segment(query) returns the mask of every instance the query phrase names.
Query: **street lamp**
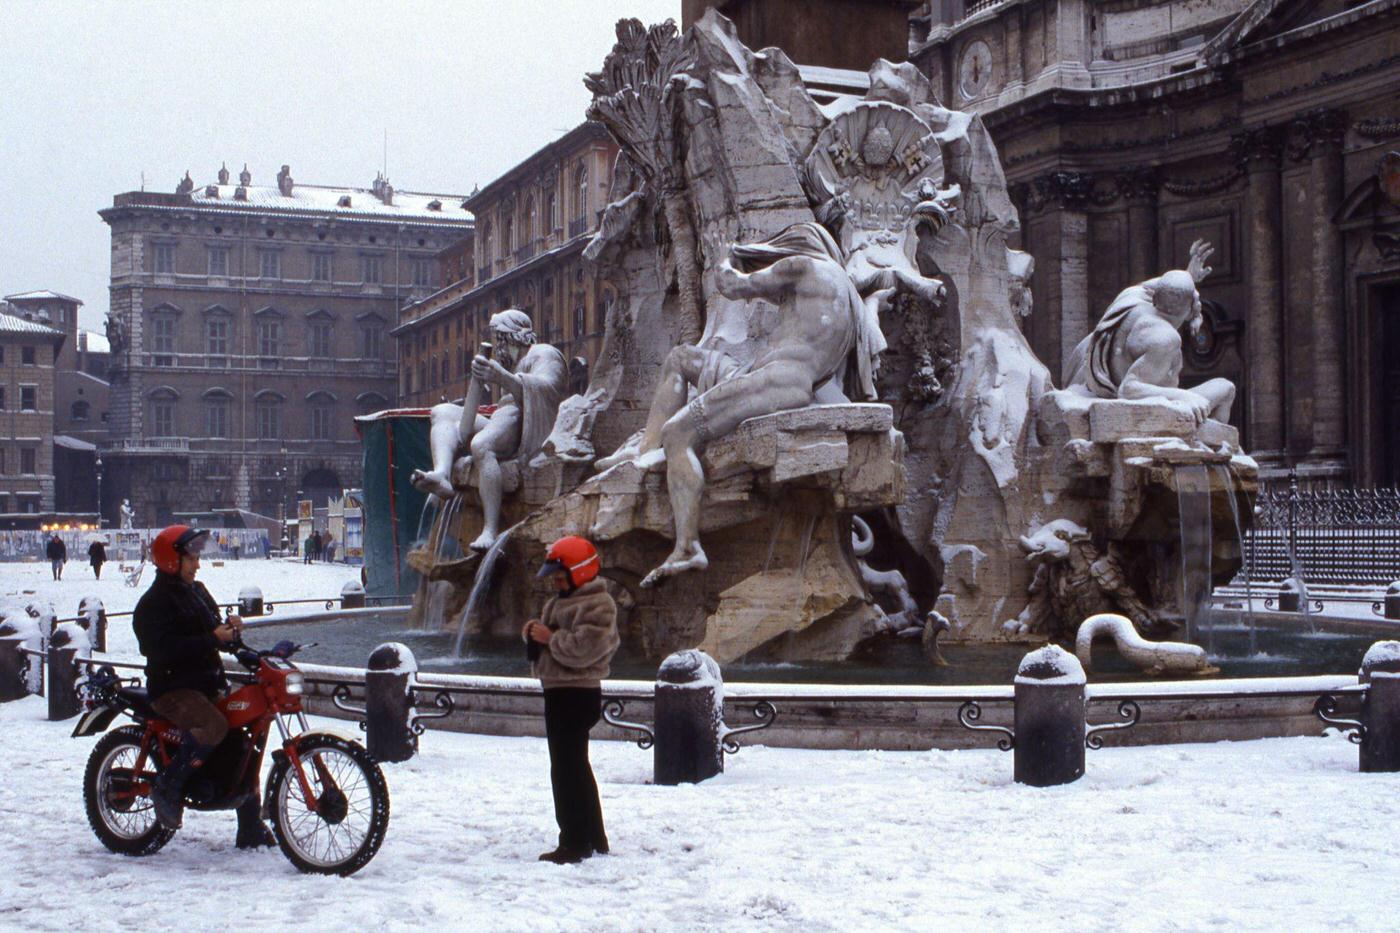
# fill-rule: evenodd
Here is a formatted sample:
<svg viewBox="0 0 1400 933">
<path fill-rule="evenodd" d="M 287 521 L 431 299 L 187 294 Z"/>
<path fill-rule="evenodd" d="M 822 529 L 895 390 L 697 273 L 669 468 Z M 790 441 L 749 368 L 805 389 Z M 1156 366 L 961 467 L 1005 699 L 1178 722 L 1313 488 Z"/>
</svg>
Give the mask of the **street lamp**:
<svg viewBox="0 0 1400 933">
<path fill-rule="evenodd" d="M 275 471 L 275 475 L 278 485 L 280 550 L 285 557 L 289 544 L 286 529 L 285 517 L 286 513 L 285 480 L 287 471 L 284 461 Z M 285 457 L 286 449 L 282 448 L 281 453 Z"/>
<path fill-rule="evenodd" d="M 101 497 L 102 495 L 102 485 L 103 463 L 99 453 L 95 461 L 96 478 L 97 482 L 96 499 L 97 523 L 97 530 L 101 532 L 103 523 Z"/>
</svg>

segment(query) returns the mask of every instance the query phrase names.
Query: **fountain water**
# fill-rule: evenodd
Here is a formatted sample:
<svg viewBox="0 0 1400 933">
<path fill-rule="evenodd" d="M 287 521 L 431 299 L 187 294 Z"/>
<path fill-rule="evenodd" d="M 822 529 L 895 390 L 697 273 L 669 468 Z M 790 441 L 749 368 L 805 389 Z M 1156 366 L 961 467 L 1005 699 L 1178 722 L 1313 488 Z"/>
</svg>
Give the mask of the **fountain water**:
<svg viewBox="0 0 1400 933">
<path fill-rule="evenodd" d="M 473 580 L 473 585 L 466 604 L 459 618 L 453 652 L 454 659 L 461 660 L 463 644 L 472 619 L 479 604 L 489 590 L 498 558 L 515 526 L 511 526 L 500 534 L 482 558 Z"/>
<path fill-rule="evenodd" d="M 1257 625 L 1253 609 L 1252 583 L 1251 585 L 1252 568 L 1237 498 L 1233 490 L 1232 479 L 1227 465 L 1219 465 L 1214 468 L 1221 481 L 1221 488 L 1227 491 L 1239 547 L 1241 563 L 1241 572 L 1245 593 L 1245 618 L 1249 637 L 1248 650 L 1251 656 L 1258 653 Z"/>
<path fill-rule="evenodd" d="M 1206 465 L 1195 464 L 1177 466 L 1175 475 L 1178 497 L 1182 586 L 1182 610 L 1187 641 L 1199 642 L 1204 621 L 1207 651 L 1213 653 L 1215 649 L 1215 632 L 1208 609 L 1212 590 L 1211 563 L 1212 542 L 1210 504 L 1211 484 Z"/>
</svg>

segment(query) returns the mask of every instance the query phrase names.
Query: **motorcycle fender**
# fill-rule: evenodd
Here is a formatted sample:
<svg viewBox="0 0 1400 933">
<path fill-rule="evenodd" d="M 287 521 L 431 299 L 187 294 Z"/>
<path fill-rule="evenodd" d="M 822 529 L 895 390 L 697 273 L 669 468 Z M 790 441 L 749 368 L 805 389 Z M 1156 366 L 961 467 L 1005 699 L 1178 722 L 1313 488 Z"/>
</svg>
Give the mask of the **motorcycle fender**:
<svg viewBox="0 0 1400 933">
<path fill-rule="evenodd" d="M 70 736 L 74 738 L 92 736 L 105 731 L 118 714 L 118 710 L 107 707 L 99 707 L 83 713 Z"/>
</svg>

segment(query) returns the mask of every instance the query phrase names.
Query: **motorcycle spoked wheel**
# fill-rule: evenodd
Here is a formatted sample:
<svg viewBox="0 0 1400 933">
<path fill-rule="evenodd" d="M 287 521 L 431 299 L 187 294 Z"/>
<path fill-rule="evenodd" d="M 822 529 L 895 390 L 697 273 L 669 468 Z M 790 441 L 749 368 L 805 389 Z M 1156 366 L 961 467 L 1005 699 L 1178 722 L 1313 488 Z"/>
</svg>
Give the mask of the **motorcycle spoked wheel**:
<svg viewBox="0 0 1400 933">
<path fill-rule="evenodd" d="M 360 744 L 329 734 L 311 733 L 297 738 L 297 752 L 319 806 L 317 811 L 310 808 L 288 757 L 277 754 L 268 781 L 266 796 L 274 834 L 284 855 L 302 872 L 348 876 L 364 867 L 376 855 L 388 828 L 390 801 L 387 783 L 377 763 Z"/>
<path fill-rule="evenodd" d="M 145 856 L 159 851 L 175 834 L 174 830 L 166 829 L 158 822 L 149 796 L 129 797 L 131 786 L 137 779 L 134 767 L 139 757 L 144 730 L 136 726 L 125 726 L 106 733 L 99 741 L 88 759 L 83 782 L 85 808 L 89 824 L 98 838 L 109 851 L 131 856 Z M 156 772 L 149 758 L 141 777 L 149 783 L 156 779 Z"/>
</svg>

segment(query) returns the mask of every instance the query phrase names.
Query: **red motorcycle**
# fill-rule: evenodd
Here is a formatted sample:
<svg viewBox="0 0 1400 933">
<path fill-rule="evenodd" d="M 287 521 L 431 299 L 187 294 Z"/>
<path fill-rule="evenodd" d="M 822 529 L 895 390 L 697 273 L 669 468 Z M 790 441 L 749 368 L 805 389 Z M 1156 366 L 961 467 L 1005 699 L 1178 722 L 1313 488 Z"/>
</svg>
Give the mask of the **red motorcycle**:
<svg viewBox="0 0 1400 933">
<path fill-rule="evenodd" d="M 252 680 L 217 703 L 230 724 L 229 734 L 185 787 L 186 807 L 197 810 L 234 809 L 247 800 L 257 782 L 270 729 L 275 723 L 282 741 L 274 751 L 262 809 L 285 856 L 302 872 L 349 875 L 365 866 L 376 855 L 388 828 L 390 801 L 386 780 L 377 764 L 360 743 L 329 734 L 310 732 L 302 706 L 304 676 L 288 658 L 303 647 L 284 643 L 273 652 L 254 651 L 239 643 L 234 657 L 253 674 Z M 110 667 L 97 670 L 84 685 L 87 708 L 72 736 L 92 736 L 105 731 L 117 715 L 125 714 L 135 721 L 105 734 L 89 757 L 83 782 L 87 819 L 99 840 L 112 852 L 135 856 L 153 855 L 175 835 L 158 822 L 149 796 L 156 781 L 175 756 L 181 731 L 150 708 L 145 688 L 125 686 Z M 293 720 L 298 732 L 289 732 L 288 719 Z"/>
</svg>

